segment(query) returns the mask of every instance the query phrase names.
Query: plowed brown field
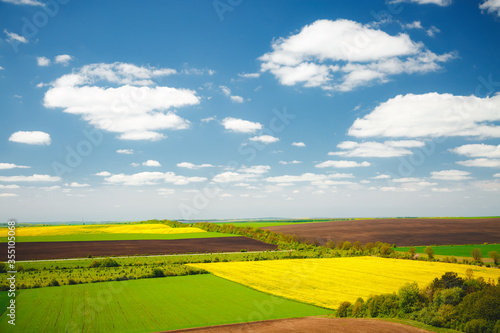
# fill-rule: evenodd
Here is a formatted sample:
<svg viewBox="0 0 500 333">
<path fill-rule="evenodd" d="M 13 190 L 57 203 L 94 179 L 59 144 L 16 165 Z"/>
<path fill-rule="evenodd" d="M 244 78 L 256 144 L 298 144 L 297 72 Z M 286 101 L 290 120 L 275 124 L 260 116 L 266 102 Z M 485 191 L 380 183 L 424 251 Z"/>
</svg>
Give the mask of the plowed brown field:
<svg viewBox="0 0 500 333">
<path fill-rule="evenodd" d="M 312 223 L 269 227 L 263 228 L 287 234 L 295 234 L 300 237 L 309 238 L 316 238 L 323 244 L 329 240 L 338 241 L 359 241 L 363 243 L 379 241 L 400 246 L 469 244 L 500 243 L 500 218 L 485 218 L 481 219 L 378 219 Z"/>
<path fill-rule="evenodd" d="M 429 331 L 401 324 L 379 320 L 369 319 L 323 318 L 313 317 L 307 317 L 305 318 L 285 319 L 236 324 L 207 327 L 169 331 L 170 332 L 186 333 L 190 332 L 197 333 L 224 333 L 228 332 L 235 333 L 273 333 L 277 332 L 298 333 L 331 333 L 329 332 L 341 333 L 424 333 Z"/>
<path fill-rule="evenodd" d="M 206 238 L 190 239 L 168 240 L 138 240 L 116 241 L 86 241 L 64 242 L 29 242 L 16 244 L 16 260 L 33 260 L 46 259 L 79 258 L 90 256 L 117 256 L 167 254 L 198 253 L 238 252 L 243 249 L 250 251 L 257 251 L 274 250 L 276 246 L 252 239 L 244 237 L 222 237 L 218 238 Z M 0 250 L 4 254 L 2 260 L 6 260 L 7 248 L 7 243 L 1 243 Z"/>
</svg>

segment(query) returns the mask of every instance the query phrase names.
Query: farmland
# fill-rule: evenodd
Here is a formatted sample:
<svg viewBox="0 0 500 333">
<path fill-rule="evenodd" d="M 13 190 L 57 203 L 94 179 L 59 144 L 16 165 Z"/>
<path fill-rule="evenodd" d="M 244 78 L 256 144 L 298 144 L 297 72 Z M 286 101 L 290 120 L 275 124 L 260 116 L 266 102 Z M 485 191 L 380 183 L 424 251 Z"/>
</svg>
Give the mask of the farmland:
<svg viewBox="0 0 500 333">
<path fill-rule="evenodd" d="M 17 308 L 21 315 L 18 316 L 15 328 L 8 324 L 5 316 L 1 317 L 0 332 L 148 332 L 202 326 L 272 319 L 329 314 L 328 310 L 264 294 L 229 281 L 210 275 L 186 276 L 118 282 L 113 282 L 24 290 L 17 296 Z M 36 311 L 39 309 L 51 309 L 48 311 Z"/>
<path fill-rule="evenodd" d="M 301 259 L 257 262 L 242 262 L 199 264 L 190 264 L 190 266 L 207 270 L 213 274 L 267 293 L 327 308 L 334 309 L 344 300 L 353 302 L 359 297 L 366 298 L 372 294 L 391 293 L 406 283 L 417 282 L 420 286 L 424 286 L 434 279 L 449 271 L 457 272 L 461 276 L 465 276 L 465 271 L 472 266 L 454 264 L 368 257 L 351 257 L 347 258 L 319 259 Z M 487 279 L 497 280 L 500 276 L 500 270 L 488 268 L 473 267 L 475 277 L 481 276 Z"/>
<path fill-rule="evenodd" d="M 215 252 L 235 252 L 244 249 L 250 251 L 263 251 L 276 249 L 275 245 L 269 244 L 256 240 L 244 237 L 217 237 L 216 238 L 190 239 L 156 240 L 101 241 L 63 242 L 28 242 L 24 243 L 16 249 L 16 256 L 18 260 L 50 259 L 69 258 L 78 258 L 90 256 L 114 256 L 154 254 L 192 253 Z M 4 243 L 0 245 L 0 250 L 7 254 L 6 245 L 8 244 Z"/>
<path fill-rule="evenodd" d="M 484 257 L 487 258 L 488 252 L 493 251 L 500 252 L 500 244 L 480 244 L 476 245 L 468 245 L 446 246 L 432 246 L 435 255 L 451 256 L 464 257 L 471 257 L 471 251 L 476 248 L 480 249 Z M 424 253 L 425 246 L 415 246 L 416 253 Z M 411 247 L 399 247 L 395 250 L 402 252 L 408 252 Z"/>
<path fill-rule="evenodd" d="M 202 233 L 206 231 L 195 227 L 175 228 L 160 223 L 152 224 L 134 223 L 136 224 L 108 224 L 86 225 L 61 225 L 53 226 L 31 227 L 23 227 L 17 228 L 16 233 L 18 237 L 39 236 L 70 235 L 99 234 L 171 234 L 194 233 Z"/>
<path fill-rule="evenodd" d="M 379 241 L 399 246 L 434 245 L 470 244 L 497 243 L 500 238 L 500 218 L 480 218 L 462 219 L 448 218 L 444 219 L 418 218 L 407 218 L 403 219 L 376 219 L 330 222 L 264 227 L 268 230 L 296 235 L 305 238 L 317 238 L 321 244 L 325 244 L 328 240 L 339 241 L 359 241 L 363 243 Z"/>
<path fill-rule="evenodd" d="M 234 235 L 211 232 L 195 232 L 191 233 L 175 233 L 159 234 L 137 233 L 126 233 L 122 234 L 118 233 L 104 234 L 106 233 L 94 234 L 81 234 L 59 235 L 35 236 L 20 236 L 16 238 L 17 243 L 36 242 L 62 242 L 85 241 L 110 241 L 133 240 L 163 240 L 186 239 L 206 238 L 223 237 L 232 237 Z M 8 241 L 6 237 L 0 238 L 0 243 Z"/>
</svg>

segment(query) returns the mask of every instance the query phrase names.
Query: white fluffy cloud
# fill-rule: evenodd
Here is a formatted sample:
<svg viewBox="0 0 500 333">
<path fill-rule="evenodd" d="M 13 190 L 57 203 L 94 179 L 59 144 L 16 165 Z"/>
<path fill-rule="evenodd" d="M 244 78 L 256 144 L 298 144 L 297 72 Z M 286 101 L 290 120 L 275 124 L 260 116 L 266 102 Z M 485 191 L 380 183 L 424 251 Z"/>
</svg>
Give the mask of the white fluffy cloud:
<svg viewBox="0 0 500 333">
<path fill-rule="evenodd" d="M 49 66 L 51 62 L 50 59 L 47 58 L 42 56 L 43 57 L 37 57 L 37 65 L 42 67 Z"/>
<path fill-rule="evenodd" d="M 254 133 L 258 130 L 262 129 L 262 124 L 241 119 L 234 118 L 230 117 L 227 117 L 222 120 L 221 124 L 223 125 L 226 130 L 229 130 L 233 132 L 242 133 Z"/>
<path fill-rule="evenodd" d="M 262 142 L 260 143 L 268 144 L 276 142 L 280 141 L 278 140 L 280 139 L 269 135 L 262 135 L 260 136 L 256 136 L 249 139 L 251 141 Z"/>
<path fill-rule="evenodd" d="M 0 170 L 8 169 L 19 168 L 31 168 L 28 166 L 18 165 L 11 163 L 0 163 Z"/>
<path fill-rule="evenodd" d="M 256 166 L 245 167 L 247 166 L 243 166 L 237 171 L 249 174 L 260 174 L 267 173 L 271 168 L 270 166 L 266 165 L 254 165 Z"/>
<path fill-rule="evenodd" d="M 305 143 L 303 142 L 292 142 L 291 146 L 292 144 L 292 146 L 301 147 L 306 147 Z"/>
<path fill-rule="evenodd" d="M 353 161 L 340 160 L 336 161 L 332 160 L 330 160 L 315 165 L 315 167 L 320 168 L 334 167 L 335 168 L 342 168 L 363 167 L 367 167 L 371 165 L 371 163 L 364 161 L 360 163 Z"/>
<path fill-rule="evenodd" d="M 118 184 L 130 186 L 155 185 L 161 182 L 167 183 L 171 183 L 175 185 L 184 185 L 195 182 L 202 182 L 208 179 L 201 177 L 188 177 L 177 175 L 172 172 L 161 173 L 163 172 L 142 172 L 138 173 L 129 175 L 123 174 L 116 174 L 111 176 L 104 179 L 106 183 L 111 184 Z"/>
<path fill-rule="evenodd" d="M 469 167 L 483 167 L 500 168 L 500 159 L 479 158 L 477 159 L 455 162 L 458 164 Z"/>
<path fill-rule="evenodd" d="M 45 94 L 44 105 L 48 108 L 63 108 L 64 112 L 79 115 L 86 121 L 100 129 L 120 134 L 119 138 L 125 140 L 158 140 L 166 137 L 157 130 L 169 129 L 174 130 L 185 129 L 189 127 L 189 122 L 174 113 L 172 109 L 186 106 L 199 104 L 200 100 L 195 91 L 161 86 L 148 87 L 155 83 L 151 80 L 157 77 L 174 74 L 175 70 L 166 68 L 158 69 L 151 67 L 146 68 L 124 63 L 114 63 L 112 64 L 94 64 L 85 66 L 74 72 L 63 76 L 56 80 Z M 103 87 L 94 85 L 99 82 L 120 85 L 117 87 Z"/>
<path fill-rule="evenodd" d="M 260 73 L 240 73 L 237 75 L 241 78 L 252 79 L 258 78 L 260 77 Z"/>
<path fill-rule="evenodd" d="M 39 145 L 51 145 L 51 139 L 49 134 L 44 132 L 38 131 L 19 131 L 14 133 L 9 137 L 9 141 L 28 144 Z"/>
<path fill-rule="evenodd" d="M 395 157 L 407 155 L 411 155 L 412 151 L 404 148 L 410 148 L 421 147 L 425 145 L 424 142 L 413 140 L 403 140 L 399 141 L 386 141 L 382 143 L 378 142 L 364 142 L 360 143 L 349 141 L 344 141 L 337 145 L 338 148 L 345 150 L 346 151 L 334 152 L 329 152 L 328 155 L 355 157 Z"/>
<path fill-rule="evenodd" d="M 154 167 L 160 167 L 161 165 L 158 161 L 154 160 L 148 160 L 142 163 L 143 166 Z"/>
<path fill-rule="evenodd" d="M 484 11 L 495 14 L 495 12 L 497 16 L 500 16 L 500 0 L 486 0 L 486 1 L 481 4 L 480 4 L 479 8 Z"/>
<path fill-rule="evenodd" d="M 397 74 L 435 71 L 441 68 L 440 63 L 448 61 L 454 57 L 453 53 L 438 55 L 428 50 L 423 44 L 412 41 L 406 33 L 393 36 L 381 30 L 349 20 L 340 19 L 335 21 L 327 20 L 318 20 L 302 28 L 300 32 L 285 38 L 278 38 L 272 44 L 273 51 L 265 54 L 259 58 L 262 72 L 269 71 L 284 85 L 291 85 L 301 84 L 305 87 L 321 87 L 327 90 L 349 91 L 357 87 L 370 84 L 374 82 L 387 82 L 390 77 Z"/>
<path fill-rule="evenodd" d="M 61 55 L 57 55 L 54 60 L 55 63 L 64 65 L 64 66 L 68 65 L 71 60 L 73 60 L 73 57 L 67 54 L 63 54 Z"/>
<path fill-rule="evenodd" d="M 219 87 L 225 96 L 229 97 L 232 102 L 235 103 L 243 103 L 244 101 L 243 97 L 235 95 L 231 95 L 231 89 L 226 86 L 221 85 L 220 87 Z"/>
<path fill-rule="evenodd" d="M 435 179 L 444 180 L 458 181 L 462 180 L 471 179 L 470 174 L 470 172 L 463 171 L 457 170 L 444 170 L 442 171 L 437 171 L 431 172 L 431 178 Z"/>
<path fill-rule="evenodd" d="M 98 176 L 102 176 L 106 177 L 111 176 L 111 173 L 106 171 L 101 171 L 103 172 L 99 172 L 94 175 Z"/>
<path fill-rule="evenodd" d="M 33 174 L 32 176 L 0 176 L 0 181 L 5 182 L 56 182 L 61 180 L 61 178 L 59 177 L 54 176 L 46 175 Z"/>
<path fill-rule="evenodd" d="M 18 194 L 12 193 L 0 193 L 0 197 L 14 197 L 18 196 Z"/>
<path fill-rule="evenodd" d="M 213 165 L 209 164 L 204 164 L 196 165 L 192 163 L 188 162 L 182 162 L 177 164 L 177 167 L 191 169 L 197 169 L 210 167 L 214 167 Z"/>
<path fill-rule="evenodd" d="M 500 94 L 490 97 L 481 98 L 473 96 L 457 96 L 450 94 L 427 93 L 420 95 L 409 94 L 405 95 L 399 95 L 377 106 L 373 111 L 362 118 L 356 119 L 347 134 L 357 137 L 410 137 L 414 138 L 421 137 L 460 136 L 483 137 L 500 137 L 500 127 L 494 124 L 500 120 Z"/>
<path fill-rule="evenodd" d="M 449 150 L 457 154 L 464 155 L 470 157 L 477 157 L 496 158 L 500 158 L 500 145 L 496 146 L 495 145 L 477 144 L 469 144 L 465 145 Z"/>
</svg>

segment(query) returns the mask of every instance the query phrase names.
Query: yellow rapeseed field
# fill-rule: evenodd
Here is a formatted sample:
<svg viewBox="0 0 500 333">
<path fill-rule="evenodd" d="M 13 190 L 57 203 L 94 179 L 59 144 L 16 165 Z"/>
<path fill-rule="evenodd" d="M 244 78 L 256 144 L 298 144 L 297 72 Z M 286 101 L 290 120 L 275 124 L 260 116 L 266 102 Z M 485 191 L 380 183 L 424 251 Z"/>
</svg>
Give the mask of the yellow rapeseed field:
<svg viewBox="0 0 500 333">
<path fill-rule="evenodd" d="M 16 236 L 45 236 L 64 235 L 87 234 L 127 234 L 131 233 L 150 234 L 169 234 L 192 233 L 199 233 L 207 231 L 195 227 L 177 228 L 173 228 L 163 224 L 106 224 L 102 225 L 79 225 L 57 226 L 33 227 L 24 227 L 16 229 Z"/>
<path fill-rule="evenodd" d="M 353 302 L 359 297 L 366 299 L 371 295 L 396 292 L 403 285 L 408 282 L 417 282 L 420 287 L 424 287 L 436 277 L 440 277 L 446 272 L 454 271 L 464 278 L 466 269 L 473 268 L 475 278 L 480 276 L 497 281 L 500 276 L 500 270 L 492 268 L 483 268 L 475 266 L 432 262 L 391 259 L 372 257 L 347 257 L 343 258 L 319 259 L 300 259 L 242 262 L 229 262 L 202 264 L 190 264 L 191 266 L 204 269 L 218 276 L 250 287 L 268 293 L 316 305 L 327 308 L 336 309 L 343 300 Z"/>
</svg>

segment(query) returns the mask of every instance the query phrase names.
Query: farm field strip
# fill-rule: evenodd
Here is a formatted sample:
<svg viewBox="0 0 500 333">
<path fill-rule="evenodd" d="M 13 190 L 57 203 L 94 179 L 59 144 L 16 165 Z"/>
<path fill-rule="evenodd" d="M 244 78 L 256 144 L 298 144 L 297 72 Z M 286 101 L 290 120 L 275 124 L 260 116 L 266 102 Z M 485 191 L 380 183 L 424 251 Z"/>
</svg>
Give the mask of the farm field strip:
<svg viewBox="0 0 500 333">
<path fill-rule="evenodd" d="M 329 314 L 331 311 L 265 294 L 226 280 L 210 275 L 198 275 L 196 276 L 175 277 L 55 287 L 26 290 L 22 290 L 17 299 L 16 306 L 18 310 L 30 316 L 18 316 L 14 327 L 8 324 L 5 315 L 0 318 L 0 332 L 148 332 L 261 320 L 298 317 Z M 45 309 L 43 312 L 36 309 Z"/>
<path fill-rule="evenodd" d="M 72 225 L 54 226 L 32 227 L 20 227 L 16 229 L 16 236 L 20 237 L 33 236 L 44 236 L 67 235 L 98 234 L 171 234 L 194 233 L 203 233 L 207 231 L 193 227 L 177 228 L 173 228 L 164 224 L 145 224 L 139 223 L 137 224 L 113 224 L 91 225 Z M 4 227 L 3 232 L 5 238 L 8 230 Z"/>
<path fill-rule="evenodd" d="M 162 240 L 185 239 L 207 238 L 224 237 L 234 237 L 235 235 L 212 232 L 195 232 L 191 233 L 150 234 L 146 233 L 128 233 L 120 234 L 122 233 L 100 234 L 82 234 L 60 235 L 34 236 L 20 236 L 16 237 L 16 243 L 31 242 L 54 242 L 77 241 L 91 241 L 136 240 Z M 1 237 L 0 242 L 7 242 L 7 237 Z"/>
<path fill-rule="evenodd" d="M 187 264 L 193 267 L 205 269 L 213 274 L 267 293 L 335 310 L 342 301 L 349 301 L 353 302 L 359 297 L 366 298 L 373 294 L 390 293 L 397 291 L 405 283 L 417 282 L 422 288 L 435 278 L 440 276 L 449 271 L 457 272 L 461 276 L 465 276 L 465 271 L 469 268 L 473 269 L 474 275 L 497 280 L 500 276 L 500 270 L 491 268 L 435 262 L 414 261 L 373 257 L 344 257 L 346 258 L 276 260 L 252 262 L 238 262 L 195 264 Z"/>
<path fill-rule="evenodd" d="M 432 246 L 435 255 L 451 256 L 464 257 L 471 257 L 471 251 L 476 248 L 481 249 L 484 259 L 488 257 L 488 252 L 492 251 L 496 251 L 500 253 L 500 244 L 480 244 L 476 245 L 462 245 L 440 246 Z M 408 252 L 411 247 L 398 247 L 394 250 L 401 252 Z M 424 250 L 426 246 L 415 246 L 416 252 L 419 253 L 425 253 Z"/>
</svg>

